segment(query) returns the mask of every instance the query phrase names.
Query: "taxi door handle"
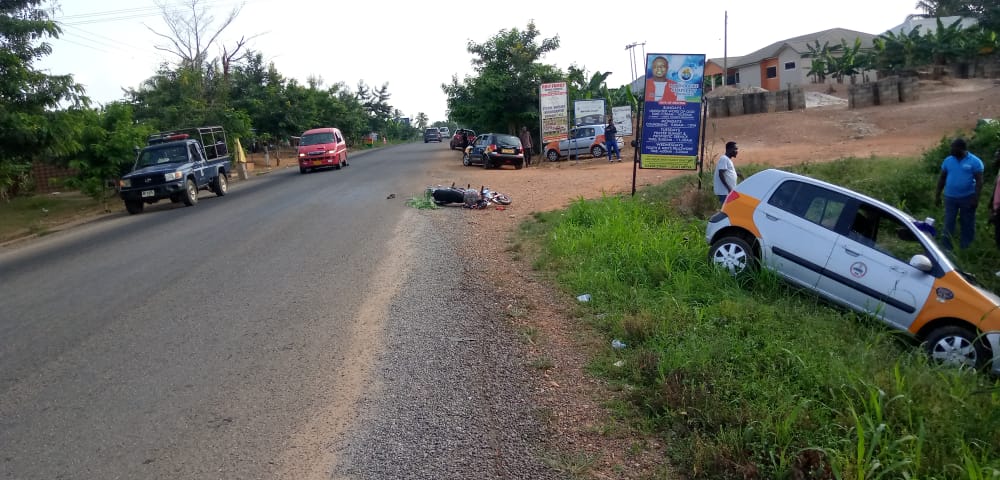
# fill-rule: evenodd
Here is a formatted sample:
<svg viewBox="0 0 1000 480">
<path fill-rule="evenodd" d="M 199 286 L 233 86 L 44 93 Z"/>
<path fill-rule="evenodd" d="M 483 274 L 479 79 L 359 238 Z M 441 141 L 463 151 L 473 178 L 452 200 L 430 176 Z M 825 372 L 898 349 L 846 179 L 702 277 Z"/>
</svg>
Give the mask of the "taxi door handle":
<svg viewBox="0 0 1000 480">
<path fill-rule="evenodd" d="M 768 213 L 765 213 L 765 217 L 769 220 L 774 221 L 778 221 L 779 219 L 779 218 Z"/>
<path fill-rule="evenodd" d="M 861 255 L 859 253 L 854 251 L 847 248 L 844 248 L 845 253 L 846 253 L 851 256 L 857 257 Z"/>
</svg>

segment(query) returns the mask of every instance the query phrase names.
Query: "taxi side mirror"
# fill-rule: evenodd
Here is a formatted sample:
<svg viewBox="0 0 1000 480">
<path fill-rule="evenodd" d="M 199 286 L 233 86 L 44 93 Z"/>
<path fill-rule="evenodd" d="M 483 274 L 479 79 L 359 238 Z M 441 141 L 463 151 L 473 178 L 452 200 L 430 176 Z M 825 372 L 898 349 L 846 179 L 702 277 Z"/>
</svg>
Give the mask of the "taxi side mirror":
<svg viewBox="0 0 1000 480">
<path fill-rule="evenodd" d="M 929 258 L 922 254 L 918 254 L 913 256 L 909 261 L 909 265 L 925 273 L 930 271 L 934 267 L 929 259 Z"/>
</svg>

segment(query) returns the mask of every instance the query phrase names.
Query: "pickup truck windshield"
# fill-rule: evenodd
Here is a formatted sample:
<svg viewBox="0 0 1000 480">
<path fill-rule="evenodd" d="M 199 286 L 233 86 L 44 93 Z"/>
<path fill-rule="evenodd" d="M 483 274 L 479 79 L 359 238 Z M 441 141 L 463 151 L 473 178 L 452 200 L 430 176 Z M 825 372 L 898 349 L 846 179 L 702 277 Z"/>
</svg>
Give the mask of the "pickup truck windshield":
<svg viewBox="0 0 1000 480">
<path fill-rule="evenodd" d="M 142 168 L 161 164 L 174 163 L 182 163 L 188 161 L 187 147 L 183 144 L 178 145 L 165 146 L 157 148 L 148 148 L 142 151 L 137 162 L 137 168 Z"/>
</svg>

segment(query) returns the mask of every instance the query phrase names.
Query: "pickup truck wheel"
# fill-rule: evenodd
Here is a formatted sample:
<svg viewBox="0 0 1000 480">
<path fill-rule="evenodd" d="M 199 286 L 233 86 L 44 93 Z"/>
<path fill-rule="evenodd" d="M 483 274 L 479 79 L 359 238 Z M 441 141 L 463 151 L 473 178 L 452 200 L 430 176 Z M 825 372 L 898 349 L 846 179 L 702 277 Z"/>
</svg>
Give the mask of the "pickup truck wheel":
<svg viewBox="0 0 1000 480">
<path fill-rule="evenodd" d="M 309 171 L 305 168 L 301 167 L 299 168 L 300 174 L 305 174 Z"/>
<path fill-rule="evenodd" d="M 224 196 L 228 191 L 228 181 L 225 175 L 220 172 L 213 184 L 212 188 L 214 192 L 218 196 Z"/>
<path fill-rule="evenodd" d="M 559 154 L 554 150 L 550 150 L 546 152 L 546 156 L 547 160 L 551 162 L 555 162 L 559 160 Z"/>
<path fill-rule="evenodd" d="M 490 160 L 488 156 L 484 154 L 482 157 L 483 167 L 485 169 L 490 169 L 492 166 Z"/>
<path fill-rule="evenodd" d="M 185 184 L 185 190 L 183 200 L 186 206 L 191 206 L 195 205 L 198 201 L 198 189 L 194 181 L 190 179 L 188 179 Z"/>
<path fill-rule="evenodd" d="M 125 205 L 126 209 L 129 214 L 138 214 L 143 212 L 144 206 L 143 202 L 140 200 L 125 200 Z"/>
</svg>

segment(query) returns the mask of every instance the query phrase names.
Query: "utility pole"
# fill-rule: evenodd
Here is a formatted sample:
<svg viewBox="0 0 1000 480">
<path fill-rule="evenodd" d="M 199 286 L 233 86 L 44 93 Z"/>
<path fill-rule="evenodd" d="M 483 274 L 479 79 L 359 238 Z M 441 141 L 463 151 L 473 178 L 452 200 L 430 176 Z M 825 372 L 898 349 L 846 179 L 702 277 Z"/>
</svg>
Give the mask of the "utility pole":
<svg viewBox="0 0 1000 480">
<path fill-rule="evenodd" d="M 632 81 L 634 82 L 638 77 L 638 67 L 634 55 L 634 48 L 637 46 L 642 46 L 643 50 L 643 60 L 645 57 L 644 46 L 646 42 L 645 41 L 640 43 L 638 42 L 634 42 L 625 46 L 625 50 L 631 50 L 631 63 Z"/>
<path fill-rule="evenodd" d="M 723 69 L 724 67 L 723 78 L 724 79 L 723 86 L 728 85 L 728 69 L 727 40 L 728 18 L 728 11 L 725 11 L 724 24 L 724 62 Z"/>
</svg>

